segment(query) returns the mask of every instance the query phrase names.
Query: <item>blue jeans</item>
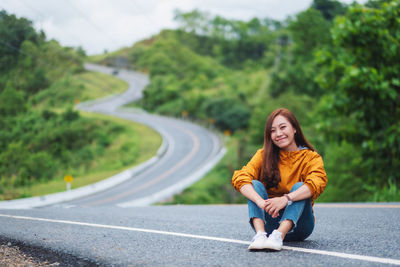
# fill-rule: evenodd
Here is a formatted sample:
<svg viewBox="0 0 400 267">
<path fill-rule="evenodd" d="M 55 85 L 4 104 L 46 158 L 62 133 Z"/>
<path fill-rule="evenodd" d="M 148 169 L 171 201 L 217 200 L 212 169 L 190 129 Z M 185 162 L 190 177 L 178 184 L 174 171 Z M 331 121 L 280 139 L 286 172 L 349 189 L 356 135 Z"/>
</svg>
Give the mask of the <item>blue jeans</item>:
<svg viewBox="0 0 400 267">
<path fill-rule="evenodd" d="M 263 220 L 265 224 L 265 229 L 269 236 L 273 230 L 277 229 L 282 221 L 287 220 L 291 220 L 294 224 L 293 228 L 289 231 L 285 237 L 285 241 L 301 241 L 307 238 L 312 232 L 314 228 L 314 217 L 311 204 L 311 199 L 304 199 L 306 200 L 297 201 L 283 209 L 279 212 L 279 216 L 277 218 L 273 218 L 266 212 L 260 208 L 252 201 L 248 200 L 249 215 L 250 219 L 250 224 L 254 231 L 254 227 L 252 221 L 253 218 L 259 218 Z M 256 192 L 264 199 L 268 199 L 268 194 L 263 184 L 257 180 L 253 180 L 253 185 Z M 292 192 L 298 189 L 304 182 L 297 182 L 290 191 Z"/>
</svg>

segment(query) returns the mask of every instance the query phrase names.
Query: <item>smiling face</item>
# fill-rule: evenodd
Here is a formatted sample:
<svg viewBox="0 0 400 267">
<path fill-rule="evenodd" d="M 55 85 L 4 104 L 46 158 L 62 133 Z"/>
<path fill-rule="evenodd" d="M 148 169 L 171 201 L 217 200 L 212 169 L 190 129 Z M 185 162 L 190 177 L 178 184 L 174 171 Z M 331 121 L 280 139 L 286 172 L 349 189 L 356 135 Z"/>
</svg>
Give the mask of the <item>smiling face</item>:
<svg viewBox="0 0 400 267">
<path fill-rule="evenodd" d="M 297 144 L 296 144 L 294 136 L 296 132 L 296 130 L 291 124 L 284 116 L 280 115 L 279 115 L 274 118 L 274 119 L 272 123 L 271 132 L 271 139 L 273 143 L 281 149 L 283 150 L 290 151 L 294 151 L 298 150 Z"/>
</svg>

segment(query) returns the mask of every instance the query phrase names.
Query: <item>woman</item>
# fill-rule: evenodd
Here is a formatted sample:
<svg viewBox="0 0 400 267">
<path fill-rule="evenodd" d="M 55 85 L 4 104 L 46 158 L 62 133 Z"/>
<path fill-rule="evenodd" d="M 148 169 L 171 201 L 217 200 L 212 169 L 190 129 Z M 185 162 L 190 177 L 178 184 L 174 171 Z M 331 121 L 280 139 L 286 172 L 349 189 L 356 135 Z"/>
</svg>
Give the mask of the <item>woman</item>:
<svg viewBox="0 0 400 267">
<path fill-rule="evenodd" d="M 256 233 L 250 245 L 249 250 L 269 249 L 278 251 L 282 249 L 283 241 L 305 240 L 312 232 L 314 227 L 314 217 L 312 207 L 314 201 L 325 189 L 327 182 L 327 178 L 322 159 L 305 137 L 296 118 L 288 109 L 281 108 L 272 112 L 268 118 L 266 124 L 264 138 L 264 145 L 242 169 L 234 172 L 232 183 L 235 189 L 245 196 L 248 200 L 250 224 Z"/>
</svg>

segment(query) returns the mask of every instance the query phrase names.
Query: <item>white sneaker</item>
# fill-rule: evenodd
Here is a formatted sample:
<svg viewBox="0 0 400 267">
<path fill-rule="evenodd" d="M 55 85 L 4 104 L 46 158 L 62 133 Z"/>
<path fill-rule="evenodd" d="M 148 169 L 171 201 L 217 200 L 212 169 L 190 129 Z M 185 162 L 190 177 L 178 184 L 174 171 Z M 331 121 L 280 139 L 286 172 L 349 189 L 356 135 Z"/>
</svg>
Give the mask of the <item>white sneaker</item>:
<svg viewBox="0 0 400 267">
<path fill-rule="evenodd" d="M 266 248 L 267 237 L 267 233 L 265 232 L 258 231 L 254 237 L 253 236 L 252 243 L 249 245 L 248 249 L 251 250 L 261 250 Z"/>
<path fill-rule="evenodd" d="M 266 242 L 265 243 L 265 248 L 274 250 L 279 251 L 282 249 L 283 243 L 282 237 L 282 233 L 277 230 L 274 230 L 268 238 Z"/>
</svg>

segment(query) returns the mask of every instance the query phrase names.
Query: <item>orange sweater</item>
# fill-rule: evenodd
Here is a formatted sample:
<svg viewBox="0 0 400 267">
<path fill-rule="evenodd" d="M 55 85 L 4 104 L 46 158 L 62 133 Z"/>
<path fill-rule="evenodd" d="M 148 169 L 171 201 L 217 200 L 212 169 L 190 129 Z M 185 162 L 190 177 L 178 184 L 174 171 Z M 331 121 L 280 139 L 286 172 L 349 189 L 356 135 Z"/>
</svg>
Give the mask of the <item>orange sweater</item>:
<svg viewBox="0 0 400 267">
<path fill-rule="evenodd" d="M 281 176 L 281 180 L 277 187 L 268 189 L 267 191 L 269 198 L 281 196 L 288 193 L 295 183 L 302 182 L 308 186 L 312 193 L 312 203 L 324 190 L 327 184 L 327 177 L 323 166 L 323 162 L 321 157 L 318 153 L 308 149 L 303 149 L 294 152 L 280 151 L 280 158 L 278 166 Z M 240 170 L 235 171 L 232 178 L 232 185 L 236 190 L 240 191 L 240 188 L 246 184 L 251 184 L 253 179 L 260 180 L 261 166 L 262 165 L 263 149 L 259 149 L 256 153 L 246 166 L 245 166 Z"/>
</svg>

